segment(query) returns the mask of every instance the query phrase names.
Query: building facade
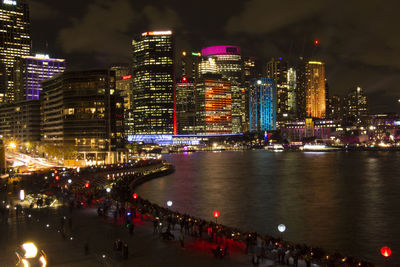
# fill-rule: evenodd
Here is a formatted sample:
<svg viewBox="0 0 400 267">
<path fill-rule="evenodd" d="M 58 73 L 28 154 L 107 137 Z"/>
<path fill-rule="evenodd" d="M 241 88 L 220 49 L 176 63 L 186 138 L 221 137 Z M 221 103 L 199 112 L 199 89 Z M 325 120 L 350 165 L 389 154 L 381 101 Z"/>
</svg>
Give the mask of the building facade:
<svg viewBox="0 0 400 267">
<path fill-rule="evenodd" d="M 198 72 L 199 70 L 198 66 L 202 59 L 201 54 L 200 52 L 189 52 L 183 51 L 181 55 L 181 73 L 180 77 L 186 77 L 187 79 L 195 81 L 199 76 Z"/>
<path fill-rule="evenodd" d="M 364 93 L 362 88 L 361 87 L 357 87 L 350 90 L 344 100 L 344 104 L 343 106 L 344 112 L 344 116 L 345 118 L 354 122 L 360 122 L 362 117 L 364 117 L 368 115 L 368 109 L 367 98 Z"/>
<path fill-rule="evenodd" d="M 123 64 L 121 65 L 114 65 L 109 69 L 115 72 L 116 86 L 116 92 L 118 92 L 123 99 L 124 113 L 124 123 L 125 135 L 132 134 L 133 127 L 134 123 L 132 107 L 133 103 L 132 81 L 131 66 Z"/>
<path fill-rule="evenodd" d="M 31 47 L 30 27 L 29 10 L 27 0 L 4 0 L 0 2 L 0 21 L 1 19 L 0 28 L 0 103 L 5 102 L 10 102 L 14 101 L 13 94 L 14 81 L 12 76 L 13 72 L 13 68 L 17 58 L 30 55 Z"/>
<path fill-rule="evenodd" d="M 27 100 L 19 102 L 7 104 L 0 107 L 0 134 L 2 138 L 16 141 L 19 143 L 24 143 L 28 142 L 33 143 L 40 141 L 40 100 Z"/>
<path fill-rule="evenodd" d="M 196 114 L 195 110 L 196 92 L 195 82 L 194 82 L 193 78 L 188 78 L 184 75 L 181 80 L 176 82 L 176 110 L 177 122 L 178 134 L 196 134 Z"/>
<path fill-rule="evenodd" d="M 227 45 L 225 46 L 215 46 L 203 48 L 201 51 L 202 56 L 208 58 L 215 58 L 219 73 L 221 73 L 224 79 L 228 80 L 231 84 L 232 96 L 232 133 L 238 133 L 242 132 L 242 122 L 245 118 L 244 109 L 242 106 L 243 91 L 242 93 L 243 85 L 243 66 L 242 59 L 240 51 L 240 47 L 236 46 Z"/>
<path fill-rule="evenodd" d="M 287 110 L 288 118 L 292 120 L 296 118 L 297 110 L 296 92 L 297 90 L 297 76 L 295 68 L 289 68 L 287 72 L 287 86 L 288 90 L 287 95 L 288 96 L 287 103 Z"/>
<path fill-rule="evenodd" d="M 123 99 L 117 93 L 115 89 L 115 72 L 107 70 L 89 70 L 85 71 L 65 72 L 57 76 L 42 82 L 43 89 L 41 97 L 41 140 L 43 144 L 59 147 L 63 151 L 69 151 L 73 149 L 77 151 L 79 160 L 112 163 L 121 160 L 118 156 L 118 151 L 123 148 L 124 143 L 123 112 Z"/>
<path fill-rule="evenodd" d="M 221 75 L 214 75 L 208 74 L 199 79 L 196 85 L 196 130 L 198 134 L 228 134 L 232 133 L 232 98 L 231 85 L 230 81 L 224 80 L 222 79 Z"/>
<path fill-rule="evenodd" d="M 271 78 L 275 81 L 276 87 L 277 116 L 277 120 L 280 121 L 287 120 L 289 112 L 288 103 L 289 94 L 288 93 L 288 63 L 281 58 L 276 59 L 272 58 L 267 64 L 266 71 L 267 77 Z"/>
<path fill-rule="evenodd" d="M 35 99 L 35 100 L 39 100 L 39 96 L 42 90 L 41 81 L 45 80 L 65 71 L 66 67 L 66 63 L 64 59 L 57 59 L 51 58 L 47 55 L 36 54 L 36 56 L 24 56 L 16 60 L 13 70 L 14 85 L 12 90 L 9 95 L 9 99 L 12 101 L 19 101 Z"/>
<path fill-rule="evenodd" d="M 305 68 L 306 88 L 306 116 L 314 118 L 324 118 L 326 114 L 326 91 L 325 86 L 326 82 L 325 77 L 325 68 L 323 62 L 315 61 L 308 61 Z"/>
<path fill-rule="evenodd" d="M 276 119 L 277 117 L 276 112 L 277 106 L 276 97 L 277 99 L 276 92 L 275 81 L 271 78 L 264 77 L 259 79 L 253 79 L 250 84 L 249 95 L 249 128 L 250 132 L 263 132 L 272 130 L 276 130 Z"/>
<path fill-rule="evenodd" d="M 176 125 L 174 85 L 174 70 L 173 58 L 174 45 L 172 31 L 155 31 L 153 32 L 147 32 L 143 33 L 132 41 L 133 51 L 132 80 L 133 92 L 133 101 L 132 110 L 134 122 L 132 132 L 135 134 L 176 134 Z"/>
</svg>

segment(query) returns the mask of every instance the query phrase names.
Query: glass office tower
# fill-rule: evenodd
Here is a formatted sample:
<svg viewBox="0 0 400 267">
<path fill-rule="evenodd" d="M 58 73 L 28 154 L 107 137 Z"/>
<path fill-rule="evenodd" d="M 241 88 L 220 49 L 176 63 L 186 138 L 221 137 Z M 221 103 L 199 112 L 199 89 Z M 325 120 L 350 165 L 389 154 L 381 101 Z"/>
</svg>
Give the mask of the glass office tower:
<svg viewBox="0 0 400 267">
<path fill-rule="evenodd" d="M 134 121 L 132 132 L 139 135 L 154 134 L 176 134 L 176 125 L 174 85 L 173 42 L 173 36 L 171 31 L 154 31 L 143 33 L 132 41 L 133 51 L 132 83 L 133 87 L 133 105 L 132 109 Z"/>
<path fill-rule="evenodd" d="M 12 94 L 14 83 L 12 75 L 13 73 L 13 67 L 18 57 L 30 55 L 31 47 L 30 28 L 29 11 L 27 2 L 24 0 L 2 0 L 0 3 L 0 80 L 0 103 L 8 101 L 9 102 L 13 102 L 13 94 Z"/>
</svg>

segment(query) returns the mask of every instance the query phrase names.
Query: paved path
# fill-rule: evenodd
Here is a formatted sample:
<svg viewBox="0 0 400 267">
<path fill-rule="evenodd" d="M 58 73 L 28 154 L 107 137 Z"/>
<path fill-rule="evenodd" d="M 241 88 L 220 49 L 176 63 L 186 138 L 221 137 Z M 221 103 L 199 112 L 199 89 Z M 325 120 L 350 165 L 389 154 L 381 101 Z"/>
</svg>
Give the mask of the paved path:
<svg viewBox="0 0 400 267">
<path fill-rule="evenodd" d="M 71 214 L 68 209 L 62 207 L 35 209 L 29 211 L 25 211 L 23 215 L 16 216 L 15 211 L 11 209 L 10 216 L 6 222 L 0 220 L 0 266 L 15 266 L 15 247 L 27 241 L 32 241 L 45 251 L 49 259 L 49 266 L 151 266 L 233 266 L 251 266 L 251 256 L 243 253 L 244 249 L 243 244 L 229 241 L 229 256 L 223 259 L 218 259 L 214 257 L 211 251 L 217 244 L 186 235 L 184 248 L 180 247 L 179 240 L 165 241 L 153 234 L 153 225 L 150 218 L 145 217 L 142 221 L 139 217 L 134 220 L 135 228 L 134 235 L 130 236 L 127 228 L 119 220 L 116 224 L 111 217 L 98 217 L 96 208 L 75 209 Z M 123 259 L 121 253 L 113 251 L 112 246 L 117 238 L 129 244 L 129 254 L 128 259 Z M 64 220 L 64 238 L 61 233 L 61 222 L 64 216 L 71 218 L 71 224 Z M 258 266 L 276 266 L 273 260 L 266 260 Z M 89 244 L 89 254 L 85 256 L 84 249 L 85 242 Z M 176 229 L 173 233 L 178 240 L 180 230 Z M 304 262 L 300 262 L 299 266 L 305 266 Z"/>
</svg>

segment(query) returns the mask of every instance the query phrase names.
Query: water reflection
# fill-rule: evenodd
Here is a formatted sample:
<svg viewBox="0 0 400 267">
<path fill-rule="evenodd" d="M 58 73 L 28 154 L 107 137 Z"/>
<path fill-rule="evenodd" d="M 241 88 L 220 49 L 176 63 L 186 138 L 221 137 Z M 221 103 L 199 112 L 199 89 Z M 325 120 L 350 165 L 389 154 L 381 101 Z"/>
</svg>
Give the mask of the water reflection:
<svg viewBox="0 0 400 267">
<path fill-rule="evenodd" d="M 322 246 L 333 251 L 338 250 L 356 255 L 379 262 L 378 249 L 383 245 L 391 246 L 394 253 L 390 262 L 400 264 L 395 252 L 400 250 L 400 228 L 397 223 L 400 218 L 399 170 L 394 166 L 400 166 L 400 157 L 398 153 L 273 153 L 266 151 L 246 151 L 240 152 L 198 153 L 168 155 L 164 157 L 176 166 L 176 172 L 167 177 L 151 181 L 138 189 L 142 196 L 163 205 L 167 200 L 172 200 L 176 210 L 211 220 L 213 210 L 218 209 L 221 213 L 219 221 L 225 224 L 278 236 L 277 227 L 278 223 L 284 223 L 288 228 L 285 234 L 285 239 Z"/>
</svg>

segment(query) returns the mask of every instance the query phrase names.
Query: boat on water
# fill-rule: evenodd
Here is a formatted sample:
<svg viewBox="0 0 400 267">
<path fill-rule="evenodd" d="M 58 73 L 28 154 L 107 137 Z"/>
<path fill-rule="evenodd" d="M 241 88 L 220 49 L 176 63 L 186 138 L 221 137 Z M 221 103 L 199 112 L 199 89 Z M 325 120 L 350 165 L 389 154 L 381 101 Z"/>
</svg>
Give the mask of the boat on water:
<svg viewBox="0 0 400 267">
<path fill-rule="evenodd" d="M 265 147 L 265 149 L 273 151 L 283 151 L 284 149 L 283 145 L 281 144 L 272 144 L 270 145 Z"/>
<path fill-rule="evenodd" d="M 341 148 L 337 147 L 328 146 L 324 144 L 306 144 L 302 147 L 300 147 L 300 150 L 304 151 L 321 152 L 334 151 L 338 151 L 342 150 Z"/>
</svg>

